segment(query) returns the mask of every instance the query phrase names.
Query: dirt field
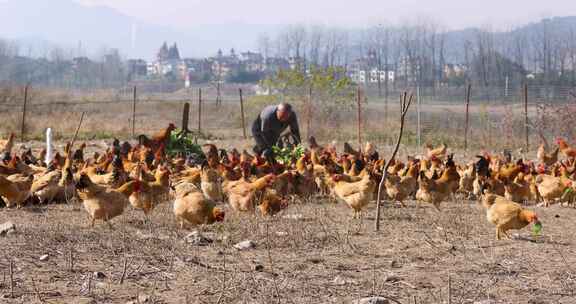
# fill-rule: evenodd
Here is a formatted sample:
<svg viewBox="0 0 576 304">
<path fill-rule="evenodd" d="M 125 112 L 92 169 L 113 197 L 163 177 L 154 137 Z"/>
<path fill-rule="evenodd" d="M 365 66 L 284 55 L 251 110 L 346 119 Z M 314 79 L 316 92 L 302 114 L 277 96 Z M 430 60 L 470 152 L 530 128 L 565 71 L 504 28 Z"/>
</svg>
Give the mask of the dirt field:
<svg viewBox="0 0 576 304">
<path fill-rule="evenodd" d="M 362 228 L 357 220 L 350 220 L 351 213 L 347 206 L 319 200 L 295 204 L 274 218 L 266 219 L 253 215 L 228 213 L 225 223 L 204 228 L 203 235 L 214 242 L 200 246 L 187 236 L 191 231 L 177 229 L 169 201 L 155 210 L 150 223 L 143 223 L 143 213 L 131 210 L 113 221 L 114 229 L 102 224 L 93 229 L 87 227 L 88 219 L 80 204 L 29 207 L 18 210 L 0 210 L 0 222 L 14 221 L 18 232 L 0 238 L 3 255 L 0 262 L 3 279 L 0 284 L 1 303 L 178 303 L 350 303 L 354 300 L 373 295 L 385 296 L 392 303 L 473 303 L 490 299 L 495 301 L 482 303 L 576 303 L 575 237 L 572 231 L 576 209 L 557 206 L 548 209 L 536 208 L 545 227 L 542 236 L 534 239 L 527 228 L 512 240 L 494 241 L 494 228 L 486 221 L 482 206 L 466 201 L 445 203 L 440 213 L 427 206 L 418 209 L 413 202 L 406 209 L 386 204 L 383 213 L 381 232 L 373 232 L 374 206 L 366 211 Z M 240 251 L 232 245 L 250 239 L 256 244 L 256 248 Z M 13 264 L 14 298 L 10 298 L 10 260 Z M 47 262 L 39 259 L 45 254 L 49 255 Z"/>
</svg>

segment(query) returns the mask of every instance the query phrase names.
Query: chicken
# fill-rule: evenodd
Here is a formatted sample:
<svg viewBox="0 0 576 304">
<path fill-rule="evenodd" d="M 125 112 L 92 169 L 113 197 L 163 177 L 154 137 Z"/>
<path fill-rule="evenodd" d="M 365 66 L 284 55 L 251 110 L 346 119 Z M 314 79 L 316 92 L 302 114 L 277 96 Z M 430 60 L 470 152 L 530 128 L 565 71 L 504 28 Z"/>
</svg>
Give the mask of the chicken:
<svg viewBox="0 0 576 304">
<path fill-rule="evenodd" d="M 155 181 L 149 182 L 138 178 L 139 184 L 139 190 L 130 195 L 129 200 L 130 204 L 136 209 L 141 209 L 147 218 L 151 211 L 160 203 L 164 201 L 168 198 L 170 192 L 169 177 L 169 171 L 164 168 L 160 167 L 155 171 Z"/>
<path fill-rule="evenodd" d="M 15 134 L 11 132 L 7 140 L 0 140 L 0 154 L 5 153 L 6 153 L 9 155 L 11 155 L 15 140 Z"/>
<path fill-rule="evenodd" d="M 379 154 L 376 150 L 373 144 L 369 142 L 367 142 L 364 149 L 363 154 L 364 159 L 366 162 L 373 161 L 377 161 L 379 158 Z"/>
<path fill-rule="evenodd" d="M 360 181 L 354 182 L 348 182 L 344 180 L 343 175 L 337 174 L 332 177 L 335 183 L 333 191 L 337 199 L 344 201 L 353 211 L 354 218 L 361 215 L 362 209 L 371 202 L 376 187 L 376 183 L 371 178 L 370 174 L 365 174 Z"/>
<path fill-rule="evenodd" d="M 41 204 L 45 203 L 49 203 L 54 200 L 54 199 L 61 189 L 59 183 L 62 177 L 62 172 L 59 170 L 53 170 L 41 176 L 36 180 L 34 181 L 30 190 L 33 195 L 38 198 L 38 199 Z"/>
<path fill-rule="evenodd" d="M 84 151 L 86 147 L 86 143 L 82 143 L 79 148 L 75 151 L 72 157 L 75 164 L 80 164 L 84 163 Z"/>
<path fill-rule="evenodd" d="M 217 170 L 207 166 L 203 166 L 201 170 L 201 189 L 205 197 L 210 200 L 217 202 L 221 202 L 224 200 L 222 186 L 220 182 L 220 176 Z"/>
<path fill-rule="evenodd" d="M 521 229 L 532 223 L 541 225 L 535 212 L 522 208 L 522 206 L 517 203 L 510 201 L 503 197 L 493 194 L 488 193 L 483 196 L 482 201 L 482 205 L 487 209 L 487 220 L 496 226 L 496 239 L 500 240 L 503 234 L 508 237 L 507 231 L 513 229 Z"/>
<path fill-rule="evenodd" d="M 151 137 L 150 139 L 144 135 L 138 136 L 139 146 L 143 146 L 147 148 L 152 153 L 156 152 L 160 149 L 164 150 L 164 148 L 168 145 L 172 131 L 176 130 L 175 124 L 169 123 L 168 127 Z M 118 150 L 122 150 L 118 142 L 118 144 Z"/>
<path fill-rule="evenodd" d="M 274 190 L 268 189 L 264 192 L 261 202 L 258 206 L 258 208 L 262 216 L 272 216 L 278 213 L 287 207 L 288 205 L 287 201 L 283 199 Z"/>
<path fill-rule="evenodd" d="M 505 193 L 504 197 L 509 200 L 517 203 L 521 203 L 536 199 L 533 195 L 531 188 L 531 183 L 525 179 L 524 173 L 520 173 L 514 180 L 513 182 L 504 185 Z"/>
<path fill-rule="evenodd" d="M 215 206 L 214 202 L 208 198 L 206 198 L 203 194 L 194 184 L 185 182 L 176 186 L 175 193 L 175 199 L 173 208 L 174 214 L 181 228 L 184 228 L 186 224 L 195 225 L 211 224 L 215 222 L 220 222 L 224 220 L 225 214 L 223 210 Z"/>
<path fill-rule="evenodd" d="M 300 197 L 307 198 L 311 197 L 315 193 L 317 189 L 317 185 L 315 181 L 314 168 L 313 164 L 306 164 L 309 160 L 309 155 L 304 154 L 301 158 L 297 160 L 296 165 L 296 171 L 293 176 L 294 182 L 294 187 L 296 192 Z"/>
<path fill-rule="evenodd" d="M 569 146 L 565 140 L 561 138 L 557 138 L 556 142 L 561 153 L 567 158 L 575 158 L 576 156 L 576 149 L 573 148 Z"/>
<path fill-rule="evenodd" d="M 416 200 L 426 202 L 432 204 L 438 211 L 442 201 L 443 201 L 449 196 L 453 194 L 458 189 L 460 177 L 457 172 L 456 167 L 452 159 L 453 155 L 450 155 L 446 163 L 446 167 L 439 179 L 428 178 L 422 170 L 420 173 L 419 184 L 419 188 L 416 194 Z"/>
<path fill-rule="evenodd" d="M 237 181 L 231 181 L 224 185 L 224 192 L 228 197 L 229 203 L 234 211 L 252 211 L 255 207 L 255 201 L 257 194 L 273 184 L 275 177 L 273 174 L 269 174 L 254 181 L 255 182 L 250 182 L 244 179 L 244 178 Z"/>
<path fill-rule="evenodd" d="M 355 157 L 360 158 L 361 154 L 359 151 L 354 150 L 350 144 L 346 142 L 344 142 L 344 153 L 347 154 L 357 156 Z"/>
<path fill-rule="evenodd" d="M 458 172 L 460 176 L 459 186 L 458 190 L 459 192 L 469 196 L 474 192 L 474 180 L 476 179 L 477 175 L 476 176 L 476 171 L 473 164 L 471 164 L 462 169 Z"/>
<path fill-rule="evenodd" d="M 220 158 L 218 152 L 218 150 L 216 146 L 212 144 L 206 144 L 202 146 L 202 148 L 203 152 L 207 161 L 208 166 L 213 169 L 217 168 L 220 162 Z"/>
<path fill-rule="evenodd" d="M 91 223 L 91 227 L 94 227 L 95 221 L 98 220 L 102 220 L 110 225 L 109 220 L 117 216 L 121 215 L 129 203 L 128 197 L 139 190 L 140 182 L 138 181 L 132 181 L 125 184 L 117 189 L 113 189 L 103 186 L 98 185 L 92 182 L 87 174 L 82 173 L 79 178 L 76 184 L 76 187 L 79 197 L 83 202 L 85 209 L 88 213 Z"/>
<path fill-rule="evenodd" d="M 112 171 L 108 173 L 104 174 L 97 174 L 98 168 L 94 167 L 89 167 L 83 170 L 90 178 L 92 182 L 96 184 L 113 188 L 117 188 L 126 183 L 129 178 L 128 173 L 124 171 L 123 162 L 119 156 L 114 156 L 111 164 L 112 166 Z"/>
<path fill-rule="evenodd" d="M 572 181 L 568 179 L 561 178 L 548 175 L 538 175 L 535 181 L 538 191 L 540 195 L 543 200 L 545 207 L 549 207 L 551 203 L 560 198 L 568 188 L 572 186 Z"/>
<path fill-rule="evenodd" d="M 548 154 L 546 152 L 544 143 L 542 143 L 539 147 L 537 151 L 537 158 L 539 161 L 547 166 L 551 166 L 557 162 L 558 160 L 558 156 L 560 148 L 561 147 L 557 147 L 552 153 Z"/>
<path fill-rule="evenodd" d="M 418 166 L 415 164 L 411 164 L 408 168 L 406 175 L 402 177 L 395 175 L 388 174 L 385 182 L 386 192 L 388 196 L 391 200 L 399 202 L 403 206 L 405 206 L 403 202 L 409 197 L 415 193 L 418 189 Z"/>
<path fill-rule="evenodd" d="M 439 148 L 435 148 L 430 144 L 428 143 L 425 145 L 426 149 L 426 156 L 429 160 L 430 159 L 436 158 L 442 160 L 446 157 L 447 150 L 447 146 L 444 142 Z"/>
<path fill-rule="evenodd" d="M 32 175 L 28 176 L 24 176 L 20 174 L 12 175 L 6 178 L 0 175 L 0 195 L 6 204 L 7 207 L 12 207 L 14 206 L 21 207 L 26 200 L 30 197 L 30 189 L 34 178 Z"/>
</svg>

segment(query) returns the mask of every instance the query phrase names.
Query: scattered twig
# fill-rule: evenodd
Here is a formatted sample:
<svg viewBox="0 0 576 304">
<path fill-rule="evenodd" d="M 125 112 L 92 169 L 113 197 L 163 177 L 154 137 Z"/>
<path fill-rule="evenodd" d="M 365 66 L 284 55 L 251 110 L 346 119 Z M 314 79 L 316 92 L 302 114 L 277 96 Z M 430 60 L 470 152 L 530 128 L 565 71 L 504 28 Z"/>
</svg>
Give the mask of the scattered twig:
<svg viewBox="0 0 576 304">
<path fill-rule="evenodd" d="M 124 259 L 123 270 L 120 281 L 120 285 L 122 285 L 123 284 L 126 277 L 126 274 L 128 266 L 128 260 L 126 259 Z"/>
<path fill-rule="evenodd" d="M 72 272 L 73 272 L 74 266 L 74 259 L 73 250 L 71 246 L 69 249 L 69 256 L 68 260 L 69 264 L 69 271 Z"/>
<path fill-rule="evenodd" d="M 223 267 L 224 271 L 222 273 L 223 276 L 222 281 L 222 287 L 221 292 L 218 298 L 217 303 L 218 304 L 220 304 L 224 297 L 225 292 L 226 288 L 226 251 L 224 250 L 222 251 L 223 255 Z"/>
<path fill-rule="evenodd" d="M 266 234 L 267 252 L 270 265 L 270 270 L 272 274 L 273 282 L 278 303 L 281 303 L 281 300 L 278 285 L 276 280 L 276 276 L 274 274 L 274 265 L 271 252 L 271 246 L 269 234 L 269 225 L 268 221 L 265 221 L 266 229 Z"/>
<path fill-rule="evenodd" d="M 31 278 L 32 285 L 35 293 L 38 299 L 41 303 L 44 303 L 45 302 L 42 297 L 41 294 L 37 288 L 35 283 L 34 278 Z"/>
<path fill-rule="evenodd" d="M 13 267 L 13 262 L 11 259 L 9 262 L 9 267 L 10 285 L 10 294 L 12 299 L 15 298 L 14 295 L 14 279 L 13 274 L 14 276 Z"/>
<path fill-rule="evenodd" d="M 452 276 L 448 275 L 448 304 L 449 304 L 453 303 L 451 301 L 452 297 L 451 292 L 452 288 L 451 287 L 451 277 Z"/>
</svg>

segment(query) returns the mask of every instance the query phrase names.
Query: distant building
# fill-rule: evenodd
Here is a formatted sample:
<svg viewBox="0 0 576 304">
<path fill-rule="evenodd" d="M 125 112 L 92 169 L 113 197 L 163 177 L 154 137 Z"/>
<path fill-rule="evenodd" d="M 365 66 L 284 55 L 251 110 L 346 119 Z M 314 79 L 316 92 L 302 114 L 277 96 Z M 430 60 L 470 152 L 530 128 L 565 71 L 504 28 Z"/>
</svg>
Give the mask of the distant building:
<svg viewBox="0 0 576 304">
<path fill-rule="evenodd" d="M 265 69 L 265 65 L 264 58 L 260 53 L 248 52 L 244 52 L 240 54 L 240 62 L 246 71 L 251 72 L 263 72 Z"/>
<path fill-rule="evenodd" d="M 92 63 L 90 59 L 86 57 L 76 57 L 72 59 L 72 68 L 75 70 L 77 70 L 85 67 L 91 64 Z"/>
<path fill-rule="evenodd" d="M 128 74 L 129 74 L 131 79 L 137 78 L 144 77 L 148 75 L 148 66 L 147 62 L 141 59 L 131 59 L 127 61 Z"/>
<path fill-rule="evenodd" d="M 270 57 L 265 59 L 265 67 L 264 71 L 267 73 L 274 73 L 280 70 L 285 70 L 290 68 L 290 63 L 287 59 L 283 58 Z"/>
<path fill-rule="evenodd" d="M 212 65 L 211 69 L 215 79 L 221 81 L 222 81 L 228 77 L 232 71 L 238 68 L 240 64 L 240 60 L 236 54 L 234 49 L 231 49 L 228 56 L 223 55 L 222 50 L 218 50 L 217 56 L 209 59 L 213 60 L 212 61 Z"/>
<path fill-rule="evenodd" d="M 443 70 L 443 78 L 446 79 L 456 78 L 463 77 L 465 76 L 468 70 L 467 66 L 464 64 L 445 64 Z"/>
<path fill-rule="evenodd" d="M 165 41 L 159 50 L 156 57 L 156 61 L 151 64 L 147 66 L 147 71 L 149 75 L 165 76 L 172 75 L 172 76 L 183 80 L 186 74 L 182 72 L 180 65 L 181 61 L 179 50 L 175 42 L 170 48 Z"/>
<path fill-rule="evenodd" d="M 367 57 L 360 58 L 354 61 L 348 69 L 348 75 L 351 79 L 353 81 L 359 84 L 377 84 L 380 80 L 381 84 L 387 82 L 392 83 L 396 80 L 396 72 L 394 66 L 390 65 L 386 66 L 379 62 L 375 50 L 369 50 Z"/>
<path fill-rule="evenodd" d="M 290 69 L 294 70 L 303 68 L 305 66 L 305 62 L 303 58 L 299 57 L 289 57 L 288 60 L 289 65 Z"/>
</svg>

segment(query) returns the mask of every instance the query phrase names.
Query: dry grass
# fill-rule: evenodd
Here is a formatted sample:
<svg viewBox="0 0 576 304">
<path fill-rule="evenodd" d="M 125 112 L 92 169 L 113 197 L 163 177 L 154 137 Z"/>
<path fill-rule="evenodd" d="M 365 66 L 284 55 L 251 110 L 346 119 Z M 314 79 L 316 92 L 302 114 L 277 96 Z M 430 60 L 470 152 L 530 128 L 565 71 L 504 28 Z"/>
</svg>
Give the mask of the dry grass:
<svg viewBox="0 0 576 304">
<path fill-rule="evenodd" d="M 375 207 L 369 208 L 359 234 L 357 221 L 350 221 L 350 211 L 345 205 L 314 201 L 303 204 L 295 204 L 275 218 L 265 219 L 254 215 L 229 213 L 224 223 L 204 228 L 204 234 L 215 241 L 207 246 L 197 246 L 186 242 L 187 231 L 178 229 L 168 202 L 155 211 L 150 224 L 142 224 L 142 212 L 131 210 L 113 221 L 114 230 L 102 224 L 93 229 L 87 227 L 86 215 L 79 205 L 56 205 L 0 211 L 0 222 L 13 220 L 19 229 L 17 234 L 1 238 L 0 245 L 4 254 L 0 262 L 0 269 L 5 275 L 0 288 L 3 303 L 125 303 L 144 295 L 153 303 L 348 303 L 354 299 L 372 295 L 384 296 L 397 303 L 449 303 L 469 303 L 489 299 L 504 303 L 573 303 L 576 273 L 572 266 L 576 261 L 574 235 L 565 231 L 571 227 L 576 210 L 557 207 L 537 210 L 545 226 L 544 237 L 533 239 L 526 230 L 520 232 L 522 239 L 516 240 L 494 241 L 493 227 L 486 222 L 484 209 L 472 202 L 446 203 L 441 214 L 428 207 L 417 209 L 413 203 L 407 209 L 386 205 L 383 211 L 382 232 L 372 232 Z M 244 251 L 235 250 L 232 244 L 249 239 L 258 244 L 255 249 Z M 15 299 L 9 299 L 9 261 L 14 263 Z M 45 262 L 38 261 L 42 254 L 50 254 L 50 259 Z M 105 276 L 97 278 L 95 272 L 101 272 Z M 70 267 L 70 251 L 74 263 Z"/>
<path fill-rule="evenodd" d="M 27 139 L 42 139 L 45 128 L 52 127 L 56 138 L 67 138 L 73 135 L 82 111 L 86 113 L 84 124 L 80 132 L 80 139 L 105 139 L 113 137 L 127 138 L 131 136 L 132 127 L 132 104 L 130 91 L 113 92 L 107 91 L 89 92 L 39 91 L 34 90 L 29 101 L 26 122 Z M 470 108 L 469 148 L 497 150 L 524 147 L 524 117 L 522 104 L 500 104 L 496 102 L 491 104 L 473 104 Z M 184 102 L 191 102 L 190 129 L 196 129 L 198 125 L 197 91 L 191 90 L 162 95 L 139 95 L 136 112 L 136 134 L 151 133 L 173 122 L 180 124 Z M 463 147 L 465 113 L 463 104 L 440 102 L 423 102 L 421 109 L 421 124 L 422 142 L 440 143 L 445 142 L 454 147 Z M 215 92 L 208 90 L 203 94 L 202 119 L 202 131 L 214 138 L 235 139 L 242 136 L 239 97 L 231 87 L 223 97 L 224 103 L 220 106 L 215 106 Z M 328 107 L 324 104 L 315 104 L 312 109 L 312 118 L 310 122 L 310 134 L 323 141 L 340 140 L 356 141 L 356 110 L 352 107 Z M 386 111 L 383 100 L 371 97 L 368 103 L 363 105 L 364 138 L 376 143 L 388 145 L 395 141 L 399 109 L 397 100 L 391 99 Z M 549 139 L 558 136 L 572 136 L 571 131 L 557 125 L 568 125 L 573 116 L 566 115 L 566 107 L 561 105 L 546 105 L 544 115 L 535 104 L 529 107 L 531 131 L 530 140 L 533 146 L 540 141 L 539 132 Z M 10 106 L 0 103 L 0 119 L 4 122 L 0 127 L 0 134 L 11 132 L 20 133 L 22 110 L 17 97 Z M 275 98 L 245 96 L 246 126 L 249 135 L 251 123 L 264 105 L 280 102 Z M 412 146 L 417 145 L 417 107 L 415 102 L 408 113 L 404 144 Z M 298 113 L 302 132 L 307 136 L 308 122 L 308 109 L 304 101 L 294 101 Z"/>
</svg>

